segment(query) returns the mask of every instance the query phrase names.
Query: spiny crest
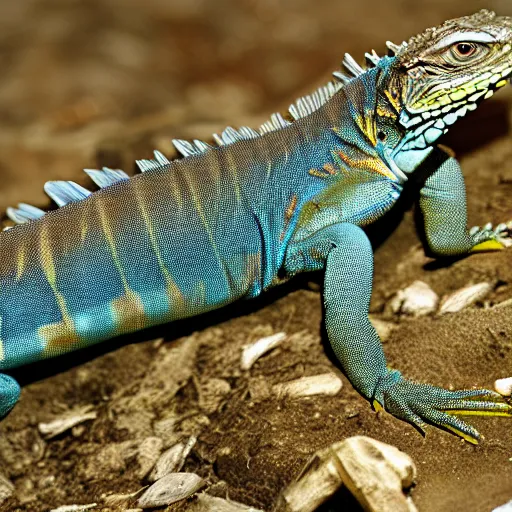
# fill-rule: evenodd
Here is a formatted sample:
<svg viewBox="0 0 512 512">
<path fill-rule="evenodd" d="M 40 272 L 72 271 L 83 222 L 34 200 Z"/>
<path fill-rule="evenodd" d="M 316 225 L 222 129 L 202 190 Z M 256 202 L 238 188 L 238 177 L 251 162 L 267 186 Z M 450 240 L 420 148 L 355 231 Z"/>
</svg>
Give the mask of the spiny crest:
<svg viewBox="0 0 512 512">
<path fill-rule="evenodd" d="M 72 202 L 80 201 L 93 193 L 73 181 L 50 181 L 44 184 L 44 190 L 51 199 L 60 207 Z M 83 169 L 98 187 L 103 188 L 118 182 L 129 179 L 129 175 L 123 171 L 103 167 L 103 170 Z M 17 224 L 23 224 L 41 218 L 46 212 L 36 207 L 24 203 L 20 203 L 17 208 L 8 207 L 6 211 L 7 216 Z"/>
<path fill-rule="evenodd" d="M 279 113 L 272 114 L 269 120 L 262 124 L 258 130 L 244 126 L 237 130 L 229 126 L 220 134 L 213 134 L 213 138 L 218 147 L 232 144 L 238 141 L 254 139 L 289 126 L 294 122 L 311 114 L 319 109 L 347 83 L 365 72 L 367 68 L 361 67 L 350 54 L 345 54 L 343 65 L 346 70 L 352 76 L 347 76 L 339 71 L 332 74 L 338 79 L 319 88 L 311 94 L 297 99 L 288 109 L 289 120 Z M 81 201 L 93 193 L 73 181 L 49 181 L 44 185 L 44 189 L 48 196 L 60 207 L 72 202 Z M 102 189 L 118 182 L 129 179 L 128 175 L 123 170 L 116 170 L 105 167 L 101 170 L 88 169 L 84 170 L 96 185 Z M 8 217 L 17 224 L 21 224 L 41 218 L 45 214 L 43 210 L 21 202 L 17 208 L 9 207 L 6 212 Z M 211 150 L 217 147 L 196 139 L 191 142 L 175 138 L 172 143 L 180 155 L 185 158 L 196 156 Z M 141 172 L 148 172 L 168 167 L 172 162 L 160 152 L 155 150 L 153 159 L 144 159 L 135 161 Z M 378 66 L 381 57 L 373 50 L 365 54 L 368 67 Z M 388 42 L 388 46 L 394 53 L 398 47 Z"/>
</svg>

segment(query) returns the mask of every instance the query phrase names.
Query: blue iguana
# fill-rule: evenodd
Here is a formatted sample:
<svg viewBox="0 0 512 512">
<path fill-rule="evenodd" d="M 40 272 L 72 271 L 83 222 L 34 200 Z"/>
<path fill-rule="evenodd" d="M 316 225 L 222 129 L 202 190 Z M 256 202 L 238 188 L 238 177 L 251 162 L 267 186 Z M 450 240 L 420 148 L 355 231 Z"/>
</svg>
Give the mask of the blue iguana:
<svg viewBox="0 0 512 512">
<path fill-rule="evenodd" d="M 504 225 L 468 230 L 464 182 L 458 162 L 436 143 L 454 123 L 507 83 L 512 73 L 512 19 L 484 10 L 474 15 L 448 21 L 399 45 L 388 43 L 388 56 L 370 52 L 364 69 L 348 54 L 343 61 L 346 74 L 336 71 L 334 80 L 311 95 L 296 100 L 286 116 L 275 114 L 259 130 L 229 127 L 215 137 L 216 147 L 201 141 L 173 141 L 183 158 L 170 161 L 158 151 L 154 159 L 137 162 L 143 172 L 130 178 L 121 169 L 85 170 L 100 189 L 93 193 L 73 182 L 47 182 L 44 189 L 60 208 L 47 213 L 26 203 L 7 210 L 9 217 L 20 224 L 0 234 L 0 371 L 81 348 L 124 333 L 206 312 L 240 299 L 254 297 L 301 271 L 325 270 L 324 302 L 327 334 L 342 368 L 354 387 L 376 408 L 381 408 L 423 430 L 429 422 L 477 443 L 480 434 L 456 414 L 512 415 L 512 407 L 492 391 L 481 389 L 450 391 L 404 378 L 398 370 L 388 368 L 379 337 L 368 318 L 373 268 L 372 248 L 363 228 L 377 220 L 394 205 L 411 175 L 425 176 L 419 198 L 429 251 L 440 256 L 462 255 L 481 250 L 501 250 L 509 233 Z M 18 400 L 20 389 L 14 378 L 0 373 L 0 416 L 5 416 Z"/>
</svg>

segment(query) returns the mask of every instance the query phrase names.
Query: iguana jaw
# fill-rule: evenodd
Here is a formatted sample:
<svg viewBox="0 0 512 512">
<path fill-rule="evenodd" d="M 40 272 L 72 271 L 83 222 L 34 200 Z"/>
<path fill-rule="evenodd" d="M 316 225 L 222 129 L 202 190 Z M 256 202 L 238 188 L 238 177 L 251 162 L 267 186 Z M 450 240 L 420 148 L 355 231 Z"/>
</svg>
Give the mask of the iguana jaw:
<svg viewBox="0 0 512 512">
<path fill-rule="evenodd" d="M 478 107 L 483 100 L 489 98 L 500 88 L 507 84 L 512 75 L 512 18 L 498 17 L 488 11 L 482 11 L 472 16 L 449 21 L 438 27 L 431 29 L 403 44 L 397 55 L 389 86 L 397 101 L 399 114 L 398 123 L 405 131 L 405 135 L 392 152 L 393 159 L 400 169 L 407 173 L 413 172 L 428 155 L 439 138 L 459 119 Z"/>
</svg>

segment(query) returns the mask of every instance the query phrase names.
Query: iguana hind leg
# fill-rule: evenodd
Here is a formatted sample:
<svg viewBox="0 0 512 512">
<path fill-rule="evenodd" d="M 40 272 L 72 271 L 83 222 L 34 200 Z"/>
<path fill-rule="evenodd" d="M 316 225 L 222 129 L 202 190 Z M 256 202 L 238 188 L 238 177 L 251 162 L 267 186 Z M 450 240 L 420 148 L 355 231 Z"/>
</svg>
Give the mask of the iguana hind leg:
<svg viewBox="0 0 512 512">
<path fill-rule="evenodd" d="M 351 383 L 361 394 L 377 407 L 381 407 L 395 416 L 411 423 L 423 432 L 427 422 L 451 431 L 475 444 L 479 438 L 478 432 L 470 425 L 452 414 L 503 415 L 512 415 L 512 407 L 503 402 L 499 394 L 483 389 L 455 391 L 448 391 L 434 386 L 414 382 L 404 379 L 399 371 L 388 369 L 380 340 L 368 317 L 373 275 L 373 254 L 369 240 L 361 228 L 351 224 L 341 223 L 327 227 L 309 238 L 290 246 L 284 267 L 293 272 L 318 268 L 322 261 L 325 267 L 324 298 L 326 330 L 334 352 Z"/>
</svg>

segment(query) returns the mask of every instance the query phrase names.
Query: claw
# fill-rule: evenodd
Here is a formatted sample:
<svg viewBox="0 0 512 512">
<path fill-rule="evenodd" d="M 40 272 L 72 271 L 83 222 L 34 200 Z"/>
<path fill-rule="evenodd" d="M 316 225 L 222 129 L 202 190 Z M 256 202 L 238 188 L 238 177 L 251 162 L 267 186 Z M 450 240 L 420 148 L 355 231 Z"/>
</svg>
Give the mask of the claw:
<svg viewBox="0 0 512 512">
<path fill-rule="evenodd" d="M 460 427 L 452 425 L 447 423 L 438 425 L 439 427 L 450 431 L 462 438 L 466 441 L 472 444 L 477 445 L 482 437 L 478 431 L 470 425 L 460 420 Z"/>
<path fill-rule="evenodd" d="M 473 247 L 471 252 L 496 251 L 512 246 L 512 223 L 501 223 L 493 229 L 492 224 L 488 223 L 481 228 L 477 226 L 472 227 L 469 231 L 469 234 L 473 242 Z"/>
<path fill-rule="evenodd" d="M 503 250 L 505 247 L 502 243 L 497 240 L 488 240 L 483 242 L 482 242 L 472 247 L 471 252 L 475 253 L 478 252 L 496 251 Z"/>
<path fill-rule="evenodd" d="M 472 444 L 477 444 L 481 436 L 475 428 L 455 415 L 503 416 L 512 417 L 512 406 L 503 401 L 503 397 L 491 390 L 482 389 L 450 391 L 434 386 L 407 381 L 395 375 L 392 381 L 386 378 L 382 379 L 376 392 L 383 397 L 382 403 L 387 411 L 397 417 L 410 423 L 421 432 L 425 432 L 426 425 L 429 423 L 456 434 Z"/>
</svg>

